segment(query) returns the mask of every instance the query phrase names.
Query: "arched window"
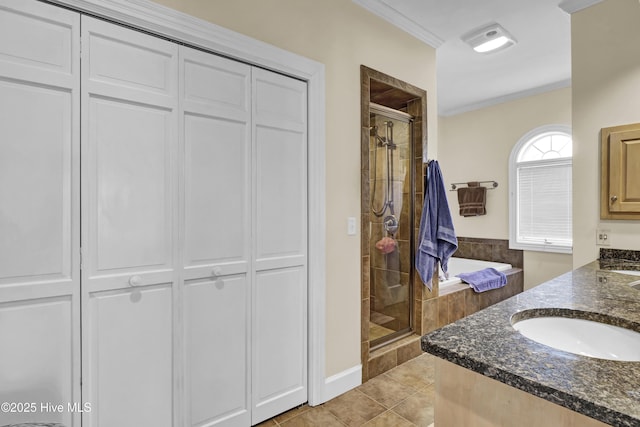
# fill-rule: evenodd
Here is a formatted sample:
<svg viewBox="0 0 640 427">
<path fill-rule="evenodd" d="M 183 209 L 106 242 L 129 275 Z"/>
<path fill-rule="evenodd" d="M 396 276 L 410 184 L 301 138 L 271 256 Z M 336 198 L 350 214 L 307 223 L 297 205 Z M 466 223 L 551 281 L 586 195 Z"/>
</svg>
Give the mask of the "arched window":
<svg viewBox="0 0 640 427">
<path fill-rule="evenodd" d="M 572 253 L 572 141 L 570 127 L 562 125 L 550 125 L 534 129 L 522 137 L 514 147 L 511 153 L 509 164 L 510 206 L 510 247 L 517 249 L 568 253 Z"/>
</svg>

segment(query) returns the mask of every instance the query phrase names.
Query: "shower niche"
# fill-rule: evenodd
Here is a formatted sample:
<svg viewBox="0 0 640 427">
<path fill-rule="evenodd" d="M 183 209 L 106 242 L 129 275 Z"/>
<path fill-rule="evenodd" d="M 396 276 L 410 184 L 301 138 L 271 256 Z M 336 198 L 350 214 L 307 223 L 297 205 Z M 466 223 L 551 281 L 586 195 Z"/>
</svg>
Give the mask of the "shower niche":
<svg viewBox="0 0 640 427">
<path fill-rule="evenodd" d="M 367 67 L 361 65 L 361 138 L 362 286 L 362 360 L 364 381 L 381 373 L 380 366 L 388 367 L 393 363 L 398 364 L 420 353 L 419 338 L 423 331 L 422 301 L 430 296 L 414 269 L 414 255 L 422 207 L 423 167 L 423 153 L 426 149 L 426 91 Z M 378 357 L 386 358 L 384 362 L 379 362 Z"/>
</svg>

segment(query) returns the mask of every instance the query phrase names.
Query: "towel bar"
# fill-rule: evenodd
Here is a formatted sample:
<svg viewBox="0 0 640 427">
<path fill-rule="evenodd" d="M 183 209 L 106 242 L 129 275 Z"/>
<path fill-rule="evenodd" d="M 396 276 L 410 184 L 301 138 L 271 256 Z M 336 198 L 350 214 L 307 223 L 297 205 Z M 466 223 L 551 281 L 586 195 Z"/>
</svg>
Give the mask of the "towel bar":
<svg viewBox="0 0 640 427">
<path fill-rule="evenodd" d="M 495 189 L 498 185 L 499 184 L 495 181 L 478 181 L 479 184 L 485 184 L 489 183 L 493 185 L 490 187 L 486 187 L 490 190 Z M 456 186 L 463 185 L 467 186 L 468 182 L 458 182 L 456 183 L 451 183 L 451 187 L 450 191 L 455 191 L 458 187 Z"/>
</svg>

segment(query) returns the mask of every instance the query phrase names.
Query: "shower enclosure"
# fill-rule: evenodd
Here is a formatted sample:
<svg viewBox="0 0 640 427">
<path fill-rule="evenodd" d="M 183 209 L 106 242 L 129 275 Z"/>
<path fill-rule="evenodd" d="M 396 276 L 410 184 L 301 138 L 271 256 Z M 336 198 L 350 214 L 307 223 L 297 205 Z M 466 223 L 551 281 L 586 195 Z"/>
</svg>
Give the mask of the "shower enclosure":
<svg viewBox="0 0 640 427">
<path fill-rule="evenodd" d="M 373 103 L 369 105 L 370 119 L 369 160 L 369 205 L 370 303 L 369 336 L 371 349 L 382 345 L 411 333 L 413 322 L 413 291 L 412 286 L 413 242 L 411 229 L 414 222 L 414 174 L 412 137 L 414 120 L 412 116 L 404 112 Z"/>
<path fill-rule="evenodd" d="M 424 159 L 427 151 L 427 92 L 423 89 L 361 64 L 360 70 L 361 82 L 360 122 L 361 170 L 361 344 L 362 382 L 366 381 L 421 354 L 420 336 L 433 328 L 433 319 L 437 317 L 436 292 L 431 292 L 422 282 L 414 267 L 414 254 L 423 204 Z"/>
</svg>

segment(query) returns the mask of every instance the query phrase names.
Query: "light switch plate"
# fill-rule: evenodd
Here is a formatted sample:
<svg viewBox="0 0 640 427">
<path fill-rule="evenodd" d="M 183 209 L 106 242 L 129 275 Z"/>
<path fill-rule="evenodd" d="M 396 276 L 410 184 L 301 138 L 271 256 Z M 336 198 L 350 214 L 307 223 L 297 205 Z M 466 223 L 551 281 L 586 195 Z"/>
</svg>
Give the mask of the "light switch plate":
<svg viewBox="0 0 640 427">
<path fill-rule="evenodd" d="M 354 217 L 348 217 L 347 220 L 347 234 L 350 235 L 356 235 L 357 230 L 356 229 L 356 218 Z"/>
</svg>

